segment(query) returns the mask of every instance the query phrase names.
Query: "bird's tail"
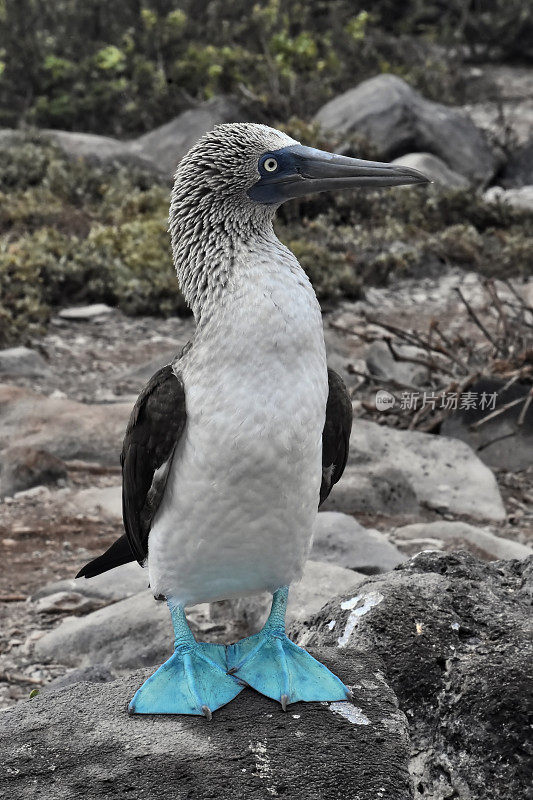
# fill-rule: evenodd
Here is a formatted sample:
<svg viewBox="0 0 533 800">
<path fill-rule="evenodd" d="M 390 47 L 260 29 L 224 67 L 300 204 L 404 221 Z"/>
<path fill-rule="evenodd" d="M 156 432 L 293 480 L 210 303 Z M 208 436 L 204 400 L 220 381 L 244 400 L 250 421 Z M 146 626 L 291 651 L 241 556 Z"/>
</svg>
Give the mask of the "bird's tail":
<svg viewBox="0 0 533 800">
<path fill-rule="evenodd" d="M 124 534 L 117 540 L 100 556 L 91 561 L 82 568 L 75 577 L 78 578 L 83 577 L 90 578 L 116 567 L 136 560 L 132 552 L 126 535 Z"/>
</svg>

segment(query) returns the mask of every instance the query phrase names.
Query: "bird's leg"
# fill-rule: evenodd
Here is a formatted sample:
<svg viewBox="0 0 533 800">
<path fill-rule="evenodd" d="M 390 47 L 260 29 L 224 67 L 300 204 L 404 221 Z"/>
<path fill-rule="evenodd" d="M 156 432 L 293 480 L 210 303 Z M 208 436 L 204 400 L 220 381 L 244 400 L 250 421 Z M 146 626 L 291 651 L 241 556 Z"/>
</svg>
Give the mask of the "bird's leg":
<svg viewBox="0 0 533 800">
<path fill-rule="evenodd" d="M 171 615 L 175 636 L 174 653 L 142 686 L 136 693 L 129 705 L 130 714 L 182 714 L 203 715 L 210 720 L 213 711 L 229 702 L 242 690 L 243 686 L 237 679 L 227 674 L 227 666 L 224 646 L 215 644 L 197 642 L 188 624 L 182 605 L 169 598 L 167 601 Z"/>
<path fill-rule="evenodd" d="M 263 694 L 279 701 L 285 711 L 288 704 L 300 701 L 336 701 L 349 699 L 351 695 L 350 690 L 336 676 L 304 650 L 289 640 L 285 631 L 285 618 L 289 587 L 282 587 L 274 593 L 271 611 L 263 628 L 260 632 L 226 648 L 229 675 L 234 675 Z"/>
</svg>

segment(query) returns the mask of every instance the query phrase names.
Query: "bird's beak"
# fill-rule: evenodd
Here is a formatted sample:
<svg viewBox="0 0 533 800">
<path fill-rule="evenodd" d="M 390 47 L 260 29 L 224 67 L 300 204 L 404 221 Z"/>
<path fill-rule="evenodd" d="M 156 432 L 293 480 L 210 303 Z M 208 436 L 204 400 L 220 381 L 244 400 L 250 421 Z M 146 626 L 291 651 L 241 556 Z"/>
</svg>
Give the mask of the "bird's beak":
<svg viewBox="0 0 533 800">
<path fill-rule="evenodd" d="M 281 203 L 287 200 L 324 191 L 365 187 L 383 187 L 427 183 L 431 180 L 415 169 L 403 166 L 380 162 L 369 161 L 343 156 L 300 145 L 293 145 L 273 153 L 275 158 L 279 153 L 280 168 L 279 173 L 274 173 L 258 182 L 249 193 L 252 198 L 268 203 Z"/>
</svg>

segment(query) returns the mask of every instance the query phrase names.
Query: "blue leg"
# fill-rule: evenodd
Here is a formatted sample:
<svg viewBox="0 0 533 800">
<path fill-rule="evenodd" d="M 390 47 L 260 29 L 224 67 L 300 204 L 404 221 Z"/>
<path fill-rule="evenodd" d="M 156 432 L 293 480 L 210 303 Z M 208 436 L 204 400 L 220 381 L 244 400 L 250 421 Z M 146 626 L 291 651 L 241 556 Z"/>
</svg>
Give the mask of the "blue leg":
<svg viewBox="0 0 533 800">
<path fill-rule="evenodd" d="M 179 714 L 202 715 L 210 719 L 212 712 L 230 701 L 242 690 L 243 686 L 237 679 L 227 674 L 227 666 L 224 646 L 210 643 L 201 643 L 196 641 L 188 625 L 182 606 L 169 599 L 168 602 L 175 634 L 175 652 L 154 674 L 150 676 L 136 693 L 128 706 L 130 714 Z"/>
<path fill-rule="evenodd" d="M 272 607 L 269 617 L 262 631 L 226 648 L 227 660 L 230 674 L 234 675 L 261 693 L 280 702 L 284 711 L 288 704 L 300 701 L 340 701 L 351 697 L 350 690 L 332 673 L 312 656 L 289 640 L 285 632 L 285 617 L 288 594 L 288 587 L 282 587 L 274 593 Z"/>
</svg>

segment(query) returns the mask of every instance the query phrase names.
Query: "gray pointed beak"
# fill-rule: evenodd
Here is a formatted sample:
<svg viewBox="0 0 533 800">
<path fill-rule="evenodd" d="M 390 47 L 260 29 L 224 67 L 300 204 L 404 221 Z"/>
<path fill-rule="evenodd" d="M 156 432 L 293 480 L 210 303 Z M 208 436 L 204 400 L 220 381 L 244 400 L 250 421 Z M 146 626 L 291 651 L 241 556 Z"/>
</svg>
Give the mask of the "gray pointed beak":
<svg viewBox="0 0 533 800">
<path fill-rule="evenodd" d="M 282 149 L 272 154 L 279 159 L 280 169 L 271 176 L 265 176 L 248 192 L 252 198 L 267 203 L 279 203 L 294 198 L 325 191 L 363 187 L 383 187 L 429 183 L 430 179 L 417 170 L 400 165 L 369 161 L 330 153 L 300 145 L 294 145 Z"/>
</svg>

